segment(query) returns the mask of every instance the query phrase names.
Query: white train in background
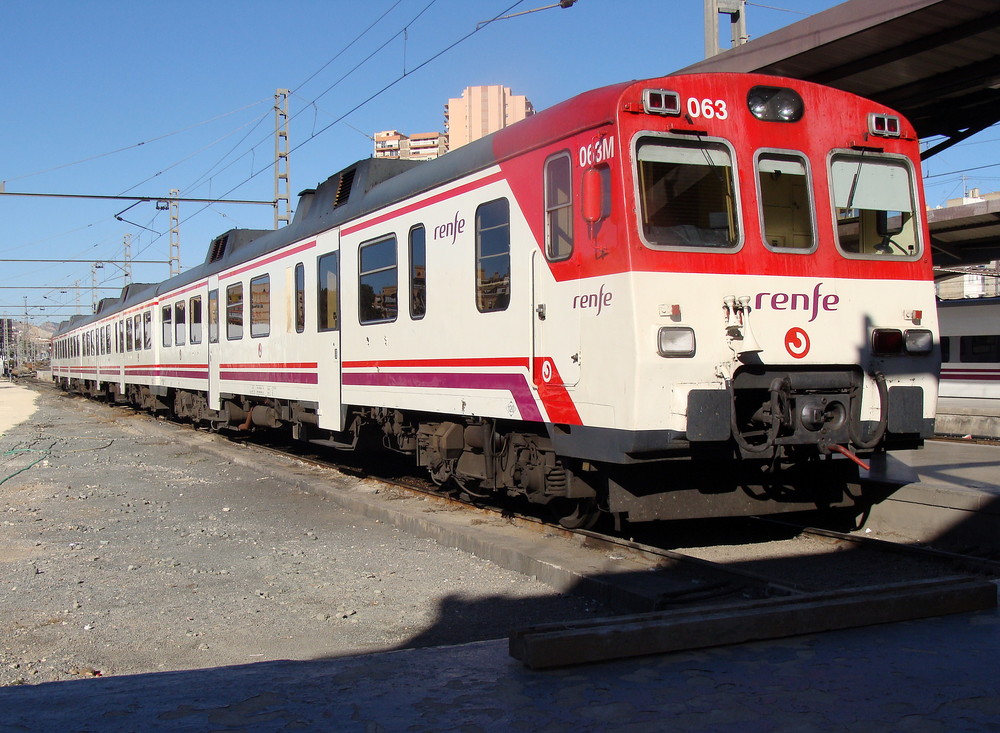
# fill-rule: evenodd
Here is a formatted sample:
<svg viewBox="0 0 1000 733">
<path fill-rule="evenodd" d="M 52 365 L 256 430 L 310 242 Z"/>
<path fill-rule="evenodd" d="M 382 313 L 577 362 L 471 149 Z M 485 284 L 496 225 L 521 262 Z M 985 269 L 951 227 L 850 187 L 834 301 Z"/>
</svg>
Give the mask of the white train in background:
<svg viewBox="0 0 1000 733">
<path fill-rule="evenodd" d="M 942 357 L 940 397 L 1000 399 L 1000 298 L 983 298 L 939 301 L 938 308 Z"/>
</svg>

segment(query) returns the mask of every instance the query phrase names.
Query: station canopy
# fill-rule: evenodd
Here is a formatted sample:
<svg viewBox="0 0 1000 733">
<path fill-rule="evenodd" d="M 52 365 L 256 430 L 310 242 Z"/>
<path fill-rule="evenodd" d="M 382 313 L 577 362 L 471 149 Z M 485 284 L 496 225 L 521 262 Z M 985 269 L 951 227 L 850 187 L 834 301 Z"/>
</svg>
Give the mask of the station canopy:
<svg viewBox="0 0 1000 733">
<path fill-rule="evenodd" d="M 925 158 L 1000 121 L 1000 4 L 995 0 L 851 0 L 686 68 L 679 73 L 717 71 L 764 73 L 806 80 L 845 90 L 877 101 L 903 114 L 913 123 L 921 139 L 942 136 L 947 139 L 925 151 Z"/>
<path fill-rule="evenodd" d="M 981 131 L 1000 121 L 1000 3 L 996 0 L 851 0 L 683 69 L 679 73 L 709 72 L 754 72 L 801 79 L 845 90 L 877 101 L 905 115 L 913 124 L 922 140 L 934 138 L 922 154 L 925 159 Z M 1000 205 L 993 201 L 928 212 L 935 264 L 940 268 L 967 266 L 1000 258 Z"/>
</svg>

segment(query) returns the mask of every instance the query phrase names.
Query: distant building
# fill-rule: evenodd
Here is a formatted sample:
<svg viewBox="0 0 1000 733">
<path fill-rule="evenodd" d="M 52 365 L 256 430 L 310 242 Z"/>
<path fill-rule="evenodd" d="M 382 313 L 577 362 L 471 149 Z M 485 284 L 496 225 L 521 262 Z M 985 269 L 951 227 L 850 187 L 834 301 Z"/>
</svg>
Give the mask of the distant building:
<svg viewBox="0 0 1000 733">
<path fill-rule="evenodd" d="M 374 157 L 412 160 L 427 160 L 436 158 L 448 151 L 448 140 L 446 134 L 435 132 L 406 135 L 396 130 L 390 130 L 374 133 Z"/>
<path fill-rule="evenodd" d="M 936 278 L 937 297 L 944 300 L 971 298 L 996 297 L 1000 296 L 1000 261 L 995 260 L 985 265 L 979 265 L 956 267 L 947 274 L 939 274 Z M 1000 199 L 1000 192 L 982 193 L 977 187 L 968 190 L 962 198 L 950 199 L 946 201 L 945 208 L 949 208 L 989 202 L 993 202 L 993 208 Z"/>
<path fill-rule="evenodd" d="M 445 107 L 445 133 L 431 132 L 406 135 L 397 130 L 386 130 L 374 134 L 374 157 L 413 160 L 427 160 L 437 158 L 444 153 L 492 133 L 534 114 L 534 107 L 524 96 L 512 94 L 509 88 L 498 85 L 467 87 L 460 98 L 449 99 Z"/>
<path fill-rule="evenodd" d="M 510 88 L 497 85 L 468 87 L 463 92 L 461 98 L 450 98 L 445 109 L 445 120 L 449 149 L 454 149 L 499 130 L 534 114 L 534 108 L 524 95 L 512 95 Z"/>
</svg>

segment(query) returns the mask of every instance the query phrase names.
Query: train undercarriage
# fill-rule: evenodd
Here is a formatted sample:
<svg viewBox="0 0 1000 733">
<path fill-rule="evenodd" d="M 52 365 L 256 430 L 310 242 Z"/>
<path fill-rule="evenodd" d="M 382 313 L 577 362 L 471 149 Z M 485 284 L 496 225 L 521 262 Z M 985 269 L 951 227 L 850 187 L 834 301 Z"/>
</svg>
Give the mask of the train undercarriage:
<svg viewBox="0 0 1000 733">
<path fill-rule="evenodd" d="M 768 514 L 783 512 L 844 509 L 861 514 L 890 489 L 861 485 L 858 468 L 865 461 L 842 446 L 853 440 L 865 451 L 883 446 L 887 425 L 856 427 L 865 437 L 852 436 L 849 384 L 834 398 L 811 391 L 806 399 L 786 381 L 771 379 L 767 385 L 755 379 L 732 400 L 731 433 L 721 440 L 690 442 L 684 434 L 668 437 L 656 450 L 626 454 L 618 461 L 586 459 L 566 449 L 566 427 L 472 417 L 408 412 L 387 408 L 357 407 L 348 410 L 345 431 L 335 432 L 319 428 L 315 403 L 224 394 L 220 410 L 212 410 L 204 392 L 134 385 L 121 392 L 115 385 L 82 380 L 63 381 L 64 389 L 155 413 L 167 414 L 215 431 L 287 430 L 292 439 L 342 451 L 386 450 L 408 456 L 427 471 L 433 482 L 473 501 L 512 497 L 546 509 L 566 528 L 590 528 L 604 515 L 615 523 Z M 797 436 L 810 419 L 816 435 Z M 919 444 L 919 435 L 908 435 L 909 442 Z"/>
</svg>

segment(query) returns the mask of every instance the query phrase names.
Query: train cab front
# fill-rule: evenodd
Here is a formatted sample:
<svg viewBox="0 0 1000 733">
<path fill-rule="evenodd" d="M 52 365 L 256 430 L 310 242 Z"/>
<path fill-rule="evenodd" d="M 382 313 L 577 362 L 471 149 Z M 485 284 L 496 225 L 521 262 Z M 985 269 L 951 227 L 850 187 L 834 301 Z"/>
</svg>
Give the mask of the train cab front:
<svg viewBox="0 0 1000 733">
<path fill-rule="evenodd" d="M 710 79 L 695 75 L 655 81 L 664 87 L 633 91 L 631 124 L 632 206 L 637 244 L 632 250 L 640 345 L 656 334 L 656 356 L 640 357 L 641 383 L 671 397 L 657 416 L 641 395 L 633 408 L 646 424 L 677 430 L 681 438 L 670 445 L 680 460 L 663 450 L 663 467 L 622 468 L 610 489 L 611 509 L 646 519 L 772 512 L 849 504 L 875 453 L 919 447 L 933 432 L 939 362 L 932 270 L 920 183 L 918 141 L 910 123 L 875 103 L 845 93 L 791 80 L 732 74 Z M 631 453 L 636 463 L 653 459 L 653 453 Z"/>
</svg>

